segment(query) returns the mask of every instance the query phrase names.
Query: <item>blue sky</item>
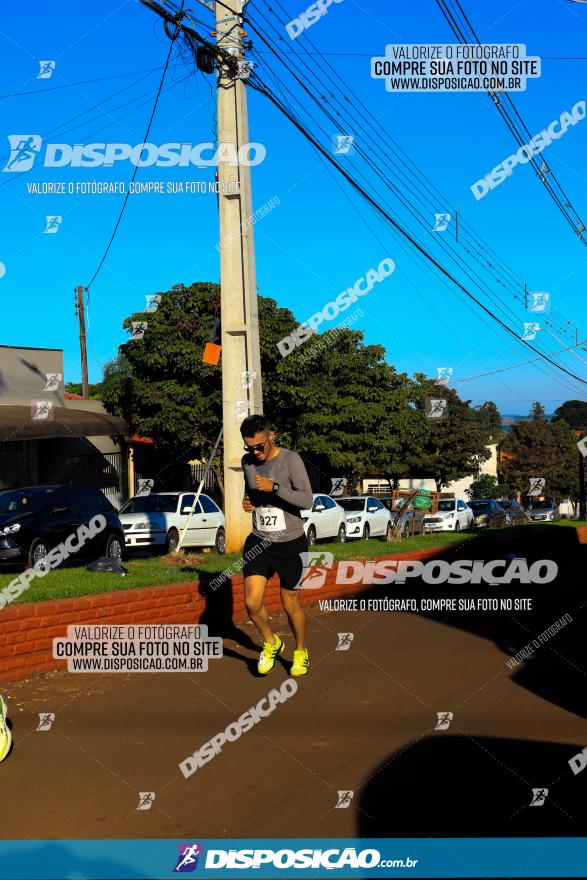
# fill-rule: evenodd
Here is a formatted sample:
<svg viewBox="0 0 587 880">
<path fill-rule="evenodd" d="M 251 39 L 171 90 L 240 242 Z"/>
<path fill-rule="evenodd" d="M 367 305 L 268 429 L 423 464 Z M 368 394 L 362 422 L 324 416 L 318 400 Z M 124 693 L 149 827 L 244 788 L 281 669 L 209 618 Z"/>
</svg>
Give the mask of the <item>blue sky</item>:
<svg viewBox="0 0 587 880">
<path fill-rule="evenodd" d="M 364 315 L 354 326 L 363 331 L 367 342 L 384 344 L 388 360 L 402 372 L 435 375 L 437 366 L 451 366 L 458 393 L 476 403 L 492 398 L 504 412 L 527 412 L 533 399 L 541 399 L 549 412 L 566 399 L 584 397 L 584 386 L 551 369 L 530 365 L 469 382 L 469 378 L 528 360 L 535 355 L 465 303 L 383 223 L 262 95 L 249 93 L 250 139 L 265 144 L 267 159 L 252 171 L 255 208 L 277 195 L 280 205 L 255 226 L 258 289 L 305 320 L 386 256 L 395 260 L 396 271 L 359 302 Z M 455 210 L 533 291 L 551 291 L 553 320 L 567 324 L 568 334 L 539 338 L 545 349 L 557 350 L 587 336 L 584 301 L 587 248 L 571 230 L 529 167 L 520 165 L 504 183 L 476 202 L 469 187 L 515 150 L 513 139 L 486 94 L 391 93 L 370 76 L 370 57 L 384 55 L 386 43 L 439 43 L 455 41 L 435 2 L 393 4 L 379 0 L 341 0 L 305 33 L 341 77 L 365 103 L 378 135 L 386 131 L 446 197 L 438 212 Z M 137 2 L 61 2 L 57 7 L 34 0 L 26 28 L 16 5 L 5 9 L 2 30 L 2 96 L 31 91 L 37 93 L 0 98 L 2 158 L 8 154 L 8 134 L 43 134 L 45 143 L 141 143 L 145 130 L 169 42 L 155 16 Z M 34 168 L 27 174 L 0 173 L 0 197 L 4 222 L 0 246 L 3 344 L 64 348 L 66 381 L 80 380 L 77 325 L 73 310 L 73 287 L 90 281 L 104 250 L 121 207 L 122 195 L 34 195 L 26 189 L 30 182 L 130 181 L 134 166 L 120 161 L 112 168 Z M 145 297 L 179 282 L 218 281 L 218 220 L 215 194 L 131 195 L 117 238 L 91 291 L 88 330 L 90 381 L 100 380 L 102 366 L 127 338 L 122 319 L 143 307 Z M 542 76 L 512 98 L 533 135 L 586 97 L 584 47 L 587 34 L 587 4 L 563 0 L 498 0 L 490 4 L 467 0 L 463 4 L 483 43 L 526 43 L 528 54 L 542 56 Z M 149 137 L 151 143 L 214 141 L 213 77 L 191 76 L 184 60 L 175 53 Z M 587 222 L 587 120 L 579 122 L 543 153 L 581 217 Z M 287 73 L 252 32 L 258 76 L 276 88 L 290 86 Z M 258 0 L 248 14 L 264 26 L 261 12 L 275 24 L 274 43 L 282 53 L 308 51 L 304 36 L 293 42 L 263 0 Z M 213 180 L 212 169 L 192 168 L 141 168 L 137 181 Z M 440 254 L 440 233 L 418 227 L 380 182 L 378 192 L 428 249 Z M 495 279 L 489 289 L 513 310 L 512 327 L 521 333 L 522 321 L 534 320 Z M 569 369 L 587 379 L 587 353 L 578 348 L 577 355 L 555 355 Z M 359 154 L 340 159 L 353 174 L 364 173 L 371 184 L 376 180 Z M 350 133 L 371 156 L 373 147 L 362 132 L 333 127 L 325 134 Z M 212 30 L 212 14 L 193 0 L 187 7 Z M 38 61 L 56 60 L 51 79 L 37 79 Z M 63 215 L 58 234 L 44 234 L 46 215 Z M 307 8 L 306 0 L 284 0 L 290 19 Z M 317 73 L 319 57 L 303 54 L 308 72 Z M 469 289 L 490 306 L 485 292 Z"/>
</svg>

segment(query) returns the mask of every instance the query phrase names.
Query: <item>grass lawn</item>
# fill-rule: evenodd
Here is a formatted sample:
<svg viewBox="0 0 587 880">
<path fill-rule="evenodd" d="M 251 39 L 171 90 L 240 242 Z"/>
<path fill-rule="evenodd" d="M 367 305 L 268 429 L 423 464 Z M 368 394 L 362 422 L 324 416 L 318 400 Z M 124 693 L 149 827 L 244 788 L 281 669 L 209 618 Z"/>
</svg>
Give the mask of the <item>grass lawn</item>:
<svg viewBox="0 0 587 880">
<path fill-rule="evenodd" d="M 157 556 L 147 556 L 123 562 L 129 574 L 123 577 L 118 574 L 88 572 L 84 567 L 64 567 L 50 572 L 43 577 L 34 579 L 30 587 L 15 601 L 19 604 L 48 599 L 67 598 L 135 588 L 198 580 L 201 572 L 206 572 L 213 576 L 232 566 L 235 573 L 240 569 L 241 555 L 235 553 L 222 556 L 213 552 L 206 553 L 198 552 L 198 556 L 202 561 L 184 567 L 170 563 Z M 360 557 L 375 557 L 397 552 L 402 552 L 464 541 L 474 537 L 473 533 L 465 534 L 442 533 L 415 537 L 392 542 L 387 542 L 376 539 L 355 541 L 344 544 L 332 543 L 320 543 L 316 549 L 332 552 L 336 560 Z M 12 568 L 9 573 L 0 569 L 0 590 L 20 573 Z"/>
<path fill-rule="evenodd" d="M 148 556 L 125 561 L 124 566 L 130 572 L 124 577 L 117 574 L 87 572 L 84 567 L 67 567 L 49 572 L 46 576 L 33 580 L 31 586 L 16 600 L 18 604 L 48 599 L 76 597 L 135 588 L 198 580 L 202 571 L 214 576 L 234 565 L 233 572 L 240 570 L 240 554 L 219 555 L 213 552 L 207 553 L 198 552 L 198 561 L 181 566 L 156 556 Z M 343 544 L 333 543 L 321 543 L 315 548 L 331 552 L 336 560 L 362 557 L 373 558 L 394 553 L 460 543 L 474 539 L 478 541 L 498 541 L 502 536 L 510 538 L 523 530 L 546 526 L 542 523 L 529 523 L 513 528 L 495 529 L 479 532 L 456 533 L 446 532 L 417 536 L 399 541 L 387 542 L 376 539 L 354 541 Z M 18 571 L 0 569 L 0 590 L 18 575 Z M 574 526 L 586 524 L 575 520 L 561 520 L 548 526 Z"/>
</svg>

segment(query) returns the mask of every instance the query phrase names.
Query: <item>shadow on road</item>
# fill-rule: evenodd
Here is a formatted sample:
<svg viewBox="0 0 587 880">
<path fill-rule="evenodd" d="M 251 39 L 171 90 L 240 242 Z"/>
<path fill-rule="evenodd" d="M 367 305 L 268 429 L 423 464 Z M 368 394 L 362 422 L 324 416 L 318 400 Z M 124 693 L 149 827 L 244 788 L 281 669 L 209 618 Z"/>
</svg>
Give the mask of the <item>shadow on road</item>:
<svg viewBox="0 0 587 880">
<path fill-rule="evenodd" d="M 461 559 L 489 561 L 508 558 L 509 554 L 527 560 L 528 566 L 540 559 L 554 560 L 558 566 L 558 575 L 554 581 L 544 584 L 521 584 L 517 582 L 492 586 L 486 583 L 465 585 L 428 584 L 419 578 L 409 579 L 406 585 L 389 584 L 376 589 L 369 595 L 376 597 L 454 598 L 460 599 L 486 597 L 502 599 L 532 598 L 532 610 L 420 611 L 419 615 L 491 640 L 506 655 L 512 658 L 567 613 L 573 620 L 557 633 L 544 639 L 526 659 L 511 663 L 511 681 L 559 707 L 587 718 L 585 643 L 585 626 L 587 614 L 587 598 L 584 585 L 587 566 L 587 546 L 579 543 L 575 529 L 570 527 L 533 525 L 529 527 L 514 528 L 485 533 L 465 544 L 452 547 L 435 558 L 450 562 Z"/>
<path fill-rule="evenodd" d="M 579 836 L 584 834 L 584 780 L 572 773 L 568 760 L 583 749 L 580 745 L 562 745 L 502 738 L 453 736 L 446 732 L 439 731 L 389 757 L 364 788 L 357 804 L 358 836 L 389 837 Z M 542 805 L 530 806 L 534 796 L 532 789 L 548 790 Z"/>
</svg>

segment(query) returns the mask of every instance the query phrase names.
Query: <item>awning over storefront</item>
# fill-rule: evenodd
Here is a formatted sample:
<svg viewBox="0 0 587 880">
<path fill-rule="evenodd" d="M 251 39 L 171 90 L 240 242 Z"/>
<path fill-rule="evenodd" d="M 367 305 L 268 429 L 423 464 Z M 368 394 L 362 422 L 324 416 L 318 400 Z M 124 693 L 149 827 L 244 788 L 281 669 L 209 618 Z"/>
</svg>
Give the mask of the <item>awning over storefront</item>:
<svg viewBox="0 0 587 880">
<path fill-rule="evenodd" d="M 100 436 L 128 436 L 129 431 L 127 423 L 122 419 L 102 412 L 68 408 L 55 406 L 47 409 L 36 404 L 30 406 L 16 405 L 0 405 L 0 442 L 56 438 L 70 438 Z"/>
</svg>

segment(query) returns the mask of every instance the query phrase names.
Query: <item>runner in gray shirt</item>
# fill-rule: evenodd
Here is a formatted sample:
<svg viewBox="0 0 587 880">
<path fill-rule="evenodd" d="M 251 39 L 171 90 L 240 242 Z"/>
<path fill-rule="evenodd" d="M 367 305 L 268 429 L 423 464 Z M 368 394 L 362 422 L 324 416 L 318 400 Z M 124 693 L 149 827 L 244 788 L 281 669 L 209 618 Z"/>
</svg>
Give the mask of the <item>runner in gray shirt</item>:
<svg viewBox="0 0 587 880">
<path fill-rule="evenodd" d="M 263 604 L 263 598 L 268 579 L 276 573 L 280 574 L 281 600 L 296 641 L 291 672 L 295 676 L 306 675 L 308 668 L 308 654 L 305 644 L 306 617 L 300 606 L 297 589 L 303 574 L 305 557 L 308 547 L 300 511 L 311 507 L 313 499 L 312 490 L 304 464 L 297 453 L 275 445 L 275 435 L 266 416 L 254 415 L 246 418 L 240 426 L 247 454 L 242 459 L 245 482 L 243 509 L 253 514 L 253 528 L 245 543 L 244 552 L 245 602 L 250 619 L 257 627 L 263 639 L 263 648 L 258 665 L 259 673 L 265 675 L 273 669 L 276 657 L 283 652 L 284 644 L 278 635 L 274 635 L 270 627 L 268 614 Z"/>
</svg>

